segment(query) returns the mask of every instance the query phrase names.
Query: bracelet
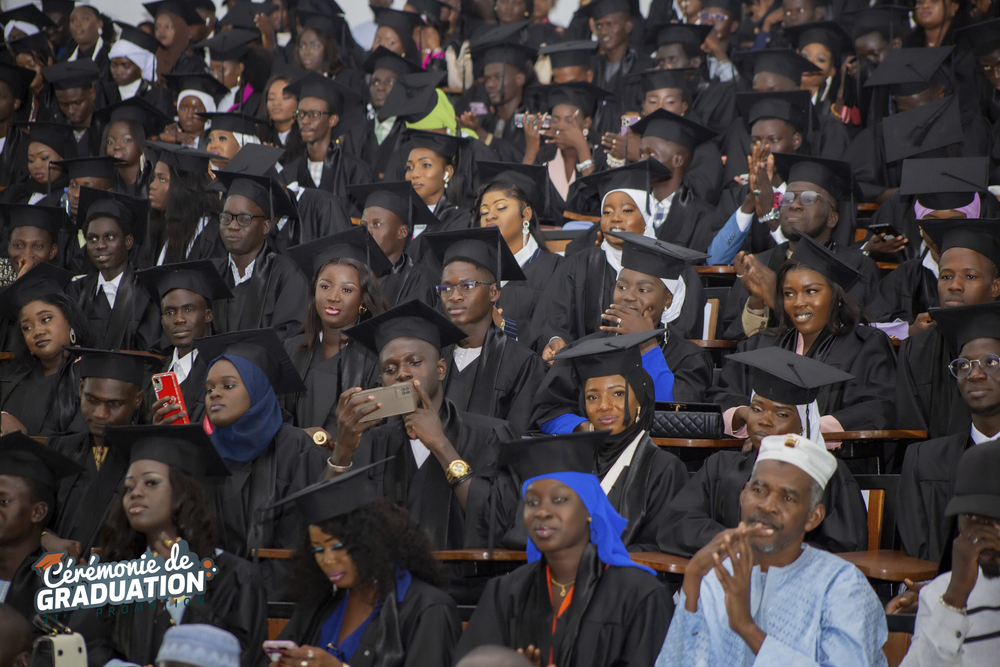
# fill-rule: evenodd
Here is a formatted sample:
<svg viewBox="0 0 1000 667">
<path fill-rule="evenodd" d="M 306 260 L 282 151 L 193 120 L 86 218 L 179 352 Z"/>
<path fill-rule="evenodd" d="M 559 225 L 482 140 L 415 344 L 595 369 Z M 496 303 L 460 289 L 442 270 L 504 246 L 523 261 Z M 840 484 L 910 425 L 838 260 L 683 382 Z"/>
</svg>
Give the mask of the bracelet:
<svg viewBox="0 0 1000 667">
<path fill-rule="evenodd" d="M 610 168 L 615 169 L 619 168 L 625 165 L 626 160 L 613 157 L 612 155 L 608 154 L 606 160 L 607 164 Z"/>
<path fill-rule="evenodd" d="M 586 170 L 590 168 L 594 165 L 593 159 L 588 159 L 584 161 L 577 163 L 575 167 L 578 174 L 582 174 Z"/>
<path fill-rule="evenodd" d="M 771 221 L 776 219 L 780 216 L 777 208 L 771 208 L 773 209 L 763 216 L 759 218 L 760 221 L 765 222 Z"/>
<path fill-rule="evenodd" d="M 471 479 L 474 475 L 471 470 L 467 474 L 450 482 L 450 486 L 453 490 L 455 488 L 467 480 Z"/>
<path fill-rule="evenodd" d="M 949 604 L 944 601 L 944 594 L 942 593 L 939 597 L 940 605 L 947 610 L 963 615 L 967 615 L 967 608 L 964 607 L 960 608 L 955 607 Z"/>
<path fill-rule="evenodd" d="M 338 466 L 332 462 L 332 456 L 327 458 L 327 464 L 328 468 L 339 474 L 342 474 L 350 471 L 353 465 L 353 460 L 346 466 Z"/>
</svg>

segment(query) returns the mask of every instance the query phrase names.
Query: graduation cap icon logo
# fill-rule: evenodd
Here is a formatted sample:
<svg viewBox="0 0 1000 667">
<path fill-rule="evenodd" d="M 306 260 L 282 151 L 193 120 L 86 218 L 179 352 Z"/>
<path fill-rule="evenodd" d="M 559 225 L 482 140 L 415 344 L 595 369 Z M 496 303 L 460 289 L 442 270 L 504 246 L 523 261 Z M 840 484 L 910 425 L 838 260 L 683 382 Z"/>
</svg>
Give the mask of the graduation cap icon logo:
<svg viewBox="0 0 1000 667">
<path fill-rule="evenodd" d="M 35 562 L 32 567 L 39 576 L 43 576 L 47 569 L 62 562 L 67 553 L 65 552 L 54 552 L 46 553 Z"/>
</svg>

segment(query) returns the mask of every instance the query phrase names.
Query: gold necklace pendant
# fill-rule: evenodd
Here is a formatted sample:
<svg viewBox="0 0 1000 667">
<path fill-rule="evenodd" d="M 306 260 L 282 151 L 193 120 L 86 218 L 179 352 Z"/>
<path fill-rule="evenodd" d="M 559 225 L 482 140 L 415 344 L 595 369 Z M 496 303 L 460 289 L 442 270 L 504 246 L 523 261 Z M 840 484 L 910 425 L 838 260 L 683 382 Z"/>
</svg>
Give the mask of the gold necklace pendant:
<svg viewBox="0 0 1000 667">
<path fill-rule="evenodd" d="M 561 584 L 553 579 L 551 579 L 551 583 L 556 586 L 560 588 L 560 597 L 565 598 L 569 589 L 571 589 L 575 583 L 575 580 L 572 581 L 565 584 Z"/>
</svg>

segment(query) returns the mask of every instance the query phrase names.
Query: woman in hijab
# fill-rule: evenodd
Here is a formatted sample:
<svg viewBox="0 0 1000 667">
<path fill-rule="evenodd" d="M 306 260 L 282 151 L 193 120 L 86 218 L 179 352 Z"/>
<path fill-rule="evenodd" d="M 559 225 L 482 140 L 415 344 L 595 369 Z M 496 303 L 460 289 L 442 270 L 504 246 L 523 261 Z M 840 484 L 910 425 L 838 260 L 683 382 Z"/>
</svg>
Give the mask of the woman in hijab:
<svg viewBox="0 0 1000 667">
<path fill-rule="evenodd" d="M 144 31 L 120 22 L 121 36 L 112 46 L 109 53 L 110 63 L 109 69 L 115 88 L 106 93 L 108 98 L 106 103 L 113 103 L 138 97 L 161 109 L 170 109 L 174 102 L 170 94 L 161 87 L 153 87 L 158 78 L 155 54 L 159 46 L 155 39 Z"/>
<path fill-rule="evenodd" d="M 690 558 L 724 529 L 737 527 L 740 520 L 739 495 L 749 480 L 762 439 L 771 435 L 799 434 L 817 443 L 824 443 L 818 397 L 834 385 L 852 380 L 853 376 L 816 360 L 775 346 L 729 355 L 727 363 L 738 363 L 749 373 L 753 390 L 750 403 L 738 415 L 724 421 L 727 433 L 746 438 L 742 451 L 722 451 L 712 454 L 671 502 L 658 536 L 659 550 Z M 837 470 L 826 487 L 823 501 L 828 513 L 820 526 L 805 537 L 808 542 L 831 552 L 845 552 L 867 549 L 867 511 L 857 483 L 843 461 L 839 459 Z"/>
<path fill-rule="evenodd" d="M 154 35 L 160 46 L 156 52 L 156 71 L 159 76 L 174 74 L 195 73 L 204 71 L 204 61 L 201 54 L 195 55 L 189 50 L 191 37 L 191 25 L 203 24 L 197 12 L 177 3 L 167 2 L 158 2 L 154 8 L 150 2 L 148 8 L 155 9 Z M 184 12 L 184 17 L 177 12 Z"/>
<path fill-rule="evenodd" d="M 207 142 L 204 135 L 208 122 L 205 116 L 198 114 L 212 114 L 218 111 L 217 103 L 227 92 L 224 86 L 208 73 L 165 75 L 165 79 L 175 91 L 179 89 L 176 100 L 178 122 L 170 125 L 160 134 L 160 140 L 192 148 L 204 148 Z"/>
<path fill-rule="evenodd" d="M 29 131 L 27 153 L 28 180 L 20 183 L 13 184 L 4 191 L 1 197 L 5 202 L 35 204 L 51 192 L 63 192 L 68 185 L 68 175 L 61 168 L 50 163 L 76 157 L 76 143 L 72 127 L 64 124 L 35 122 L 26 125 Z"/>
<path fill-rule="evenodd" d="M 673 606 L 668 590 L 657 581 L 650 569 L 632 562 L 619 536 L 628 524 L 613 508 L 592 469 L 605 432 L 513 441 L 501 446 L 500 463 L 511 467 L 520 484 L 520 496 L 524 501 L 523 520 L 530 539 L 527 544 L 528 563 L 509 575 L 490 580 L 456 649 L 456 660 L 478 646 L 490 644 L 509 647 L 525 654 L 535 664 L 569 667 L 607 666 L 616 664 L 652 665 L 661 646 L 672 616 Z"/>
</svg>

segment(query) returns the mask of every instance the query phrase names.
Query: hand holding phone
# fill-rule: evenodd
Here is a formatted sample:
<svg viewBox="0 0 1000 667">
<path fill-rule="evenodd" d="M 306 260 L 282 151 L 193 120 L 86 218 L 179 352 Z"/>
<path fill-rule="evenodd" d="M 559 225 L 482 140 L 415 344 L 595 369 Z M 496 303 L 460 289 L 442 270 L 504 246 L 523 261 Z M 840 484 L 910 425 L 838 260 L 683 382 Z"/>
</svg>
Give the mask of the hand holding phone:
<svg viewBox="0 0 1000 667">
<path fill-rule="evenodd" d="M 165 423 L 190 424 L 182 391 L 176 375 L 173 371 L 152 375 L 152 381 L 155 395 L 158 400 L 169 399 L 168 403 L 177 407 L 161 416 Z M 179 418 L 170 420 L 171 416 L 183 413 Z"/>
<path fill-rule="evenodd" d="M 293 650 L 298 648 L 297 642 L 289 640 L 267 640 L 263 642 L 262 648 L 268 656 L 271 662 L 278 662 L 282 656 L 282 651 Z"/>
</svg>

